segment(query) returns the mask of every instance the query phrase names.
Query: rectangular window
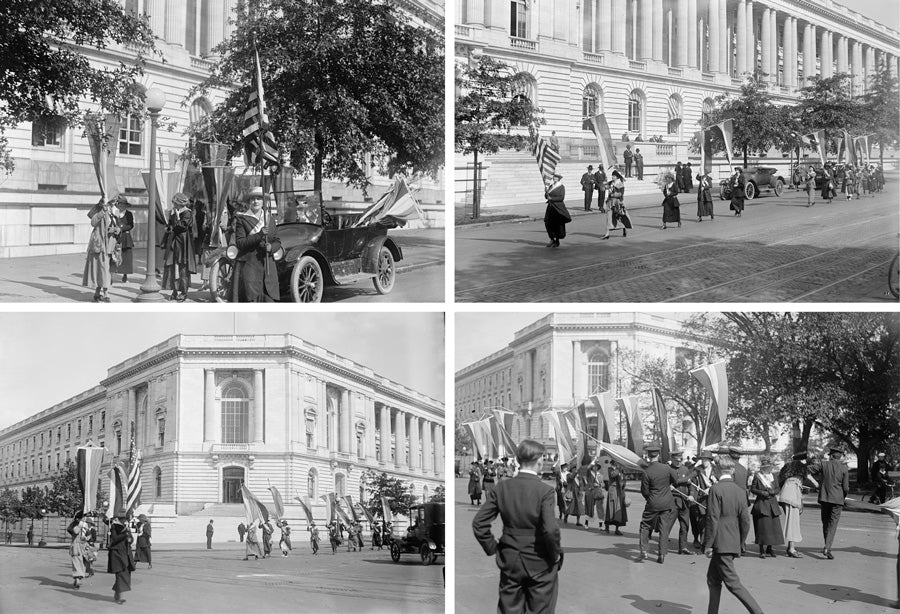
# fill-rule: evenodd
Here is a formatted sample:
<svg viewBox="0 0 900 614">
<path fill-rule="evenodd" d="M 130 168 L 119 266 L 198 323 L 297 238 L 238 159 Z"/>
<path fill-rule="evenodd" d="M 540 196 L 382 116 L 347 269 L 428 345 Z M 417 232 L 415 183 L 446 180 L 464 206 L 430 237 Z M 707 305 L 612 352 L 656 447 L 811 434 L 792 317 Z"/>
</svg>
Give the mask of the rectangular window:
<svg viewBox="0 0 900 614">
<path fill-rule="evenodd" d="M 132 115 L 128 115 L 124 122 L 120 130 L 119 143 L 119 153 L 121 154 L 141 156 L 142 152 L 143 122 L 140 117 Z"/>
<path fill-rule="evenodd" d="M 71 431 L 72 431 L 71 427 L 71 423 L 68 423 L 67 426 L 67 441 L 71 439 Z"/>
<path fill-rule="evenodd" d="M 526 8 L 524 0 L 512 0 L 510 3 L 510 36 L 521 38 L 527 38 L 526 29 Z"/>
<path fill-rule="evenodd" d="M 93 429 L 93 417 L 92 415 L 88 417 L 88 433 L 92 433 Z"/>
<path fill-rule="evenodd" d="M 158 446 L 163 448 L 165 439 L 165 419 L 161 417 L 158 421 Z"/>
<path fill-rule="evenodd" d="M 243 399 L 222 399 L 222 439 L 223 443 L 247 443 L 249 439 L 249 404 L 247 400 Z"/>
<path fill-rule="evenodd" d="M 59 470 L 60 468 L 60 454 L 61 453 L 57 452 L 56 457 L 56 469 Z"/>
<path fill-rule="evenodd" d="M 56 440 L 58 445 L 61 441 L 61 426 L 60 426 L 58 427 L 57 428 L 57 436 Z"/>
<path fill-rule="evenodd" d="M 82 434 L 82 421 L 80 418 L 77 423 L 77 437 L 80 438 Z"/>
<path fill-rule="evenodd" d="M 106 422 L 106 415 L 105 411 L 101 411 L 101 422 L 100 427 L 101 431 L 105 430 Z"/>
<path fill-rule="evenodd" d="M 58 117 L 42 118 L 34 119 L 32 126 L 32 147 L 62 148 L 63 136 L 66 126 L 65 119 Z"/>
</svg>

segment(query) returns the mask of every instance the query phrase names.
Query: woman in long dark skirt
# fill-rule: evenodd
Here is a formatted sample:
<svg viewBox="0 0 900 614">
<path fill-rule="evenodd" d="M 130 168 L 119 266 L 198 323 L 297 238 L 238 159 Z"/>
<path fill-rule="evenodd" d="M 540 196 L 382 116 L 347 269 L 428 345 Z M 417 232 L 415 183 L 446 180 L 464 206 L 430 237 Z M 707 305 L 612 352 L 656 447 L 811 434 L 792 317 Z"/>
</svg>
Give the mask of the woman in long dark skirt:
<svg viewBox="0 0 900 614">
<path fill-rule="evenodd" d="M 698 193 L 697 197 L 698 211 L 698 222 L 702 222 L 703 216 L 709 216 L 711 220 L 714 219 L 713 202 L 711 193 L 712 179 L 708 173 L 701 173 L 696 176 L 698 183 Z"/>
<path fill-rule="evenodd" d="M 148 568 L 152 568 L 151 543 L 151 526 L 146 515 L 142 514 L 138 516 L 139 522 L 137 533 L 135 560 L 137 562 L 148 562 Z"/>
<path fill-rule="evenodd" d="M 778 481 L 772 473 L 773 464 L 768 458 L 762 458 L 760 471 L 754 476 L 750 486 L 750 492 L 757 496 L 751 511 L 754 528 L 755 542 L 759 547 L 759 558 L 776 557 L 772 546 L 784 544 L 784 537 L 780 520 L 781 512 L 777 497 L 779 490 Z"/>
<path fill-rule="evenodd" d="M 743 174 L 743 169 L 735 166 L 733 175 L 729 179 L 731 190 L 731 200 L 730 209 L 734 211 L 736 216 L 740 217 L 744 208 L 745 194 L 745 189 L 746 183 Z"/>
<path fill-rule="evenodd" d="M 547 206 L 544 219 L 545 225 L 550 241 L 547 247 L 559 247 L 561 239 L 565 237 L 565 225 L 571 221 L 571 217 L 564 203 L 565 195 L 565 187 L 562 183 L 562 175 L 555 173 L 553 176 L 553 182 L 547 189 L 544 196 L 547 200 Z"/>
<path fill-rule="evenodd" d="M 115 602 L 120 604 L 126 602 L 121 597 L 121 593 L 131 590 L 130 583 L 131 573 L 135 568 L 131 552 L 131 544 L 133 540 L 123 518 L 114 518 L 110 525 L 108 553 L 108 573 L 114 573 L 116 577 L 113 587 Z"/>
<path fill-rule="evenodd" d="M 663 222 L 662 229 L 666 229 L 668 223 L 677 223 L 678 227 L 681 227 L 680 212 L 680 204 L 677 198 L 679 190 L 675 177 L 672 173 L 666 173 L 664 180 L 664 184 L 662 191 L 664 195 L 664 199 L 662 203 L 663 211 Z"/>
<path fill-rule="evenodd" d="M 615 463 L 611 463 L 608 469 L 609 485 L 605 515 L 605 521 L 606 533 L 609 533 L 609 529 L 610 525 L 615 526 L 615 535 L 622 535 L 620 528 L 627 524 L 626 496 L 625 489 L 626 481 L 624 476 Z"/>
<path fill-rule="evenodd" d="M 835 185 L 835 181 L 833 173 L 833 166 L 831 162 L 825 164 L 823 171 L 822 186 L 822 196 L 823 200 L 827 200 L 830 205 L 832 200 L 836 195 Z"/>
<path fill-rule="evenodd" d="M 111 265 L 111 272 L 122 273 L 122 283 L 127 283 L 128 279 L 128 275 L 133 274 L 133 252 L 134 244 L 131 232 L 134 227 L 134 220 L 132 212 L 128 209 L 129 203 L 126 197 L 120 194 L 116 201 L 116 206 L 120 213 L 118 219 L 118 224 L 120 231 L 117 237 L 117 240 L 121 248 L 121 263 L 117 265 Z"/>
<path fill-rule="evenodd" d="M 471 464 L 469 472 L 469 478 L 467 491 L 472 505 L 480 505 L 482 496 L 482 479 L 483 475 L 481 467 L 477 462 L 473 461 Z"/>
</svg>

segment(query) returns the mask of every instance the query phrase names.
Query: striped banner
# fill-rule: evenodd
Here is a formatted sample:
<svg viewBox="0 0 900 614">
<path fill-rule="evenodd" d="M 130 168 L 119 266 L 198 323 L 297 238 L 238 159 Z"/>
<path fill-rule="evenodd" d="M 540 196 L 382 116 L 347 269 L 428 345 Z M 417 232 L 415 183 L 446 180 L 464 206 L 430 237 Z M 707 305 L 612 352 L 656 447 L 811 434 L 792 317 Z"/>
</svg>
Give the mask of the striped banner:
<svg viewBox="0 0 900 614">
<path fill-rule="evenodd" d="M 269 522 L 269 513 L 266 507 L 250 491 L 245 484 L 241 484 L 241 492 L 245 510 L 245 514 L 248 524 L 258 521 L 261 522 Z"/>
<path fill-rule="evenodd" d="M 598 412 L 598 437 L 601 441 L 609 443 L 613 442 L 613 435 L 616 431 L 616 404 L 614 396 L 610 390 L 599 394 L 592 395 L 590 398 L 594 406 Z"/>
<path fill-rule="evenodd" d="M 579 466 L 587 465 L 591 462 L 587 439 L 587 432 L 588 428 L 586 414 L 586 407 L 583 402 L 571 410 L 569 413 L 574 423 L 574 427 L 571 432 L 576 433 L 576 456 Z"/>
<path fill-rule="evenodd" d="M 90 149 L 94 169 L 97 177 L 102 199 L 106 202 L 117 197 L 119 193 L 115 176 L 115 159 L 119 141 L 121 120 L 115 115 L 107 114 L 100 122 L 90 118 L 84 125 Z M 127 125 L 122 132 L 127 132 Z"/>
<path fill-rule="evenodd" d="M 91 445 L 76 448 L 76 462 L 79 486 L 83 494 L 83 513 L 88 514 L 95 511 L 96 506 L 99 478 L 105 449 Z"/>
<path fill-rule="evenodd" d="M 332 503 L 328 495 L 321 495 L 320 498 L 325 502 L 326 506 L 326 524 L 330 524 L 334 519 L 335 515 Z"/>
<path fill-rule="evenodd" d="M 567 463 L 571 461 L 576 455 L 574 447 L 572 443 L 573 438 L 563 415 L 562 411 L 545 411 L 541 415 L 550 422 L 551 430 L 550 436 L 556 440 L 557 448 L 558 464 Z"/>
<path fill-rule="evenodd" d="M 309 504 L 305 498 L 295 497 L 295 500 L 299 503 L 305 514 L 308 522 L 310 526 L 315 524 L 313 514 Z"/>
<path fill-rule="evenodd" d="M 106 512 L 107 519 L 112 519 L 118 517 L 125 517 L 127 510 L 126 506 L 127 496 L 127 489 L 128 477 L 123 467 L 119 464 L 115 464 L 107 473 L 110 482 L 109 503 Z"/>
<path fill-rule="evenodd" d="M 623 397 L 616 399 L 620 409 L 624 414 L 626 418 L 626 448 L 634 452 L 639 456 L 643 456 L 643 428 L 637 403 L 636 397 Z"/>
<path fill-rule="evenodd" d="M 546 189 L 552 184 L 553 174 L 560 160 L 560 154 L 552 148 L 549 140 L 539 137 L 534 146 L 532 152 L 536 159 L 538 167 L 542 177 Z"/>
<path fill-rule="evenodd" d="M 388 498 L 384 496 L 381 497 L 382 511 L 383 517 L 386 522 L 390 522 L 393 518 L 390 507 Z"/>
<path fill-rule="evenodd" d="M 376 521 L 374 515 L 369 511 L 365 505 L 360 504 L 360 509 L 363 513 L 365 515 L 366 519 L 370 526 L 374 525 Z"/>
<path fill-rule="evenodd" d="M 359 516 L 356 511 L 351 495 L 344 495 L 342 498 L 347 507 L 352 518 L 354 522 L 359 522 Z"/>
<path fill-rule="evenodd" d="M 720 361 L 691 370 L 690 374 L 703 385 L 710 399 L 707 422 L 701 446 L 703 448 L 722 442 L 724 438 L 724 432 L 728 410 L 728 392 L 726 366 L 724 361 Z"/>
<path fill-rule="evenodd" d="M 423 213 L 418 202 L 411 192 L 405 180 L 401 177 L 397 177 L 391 189 L 383 195 L 367 210 L 359 218 L 351 227 L 357 227 L 369 225 L 385 220 L 394 221 L 402 227 L 409 221 L 423 218 Z"/>
<path fill-rule="evenodd" d="M 869 160 L 869 135 L 862 135 L 854 139 L 854 148 L 856 149 L 857 159 L 862 163 L 868 164 Z"/>
<path fill-rule="evenodd" d="M 667 413 L 661 391 L 656 387 L 652 387 L 652 396 L 657 419 L 658 428 L 660 432 L 661 445 L 660 460 L 662 463 L 668 462 L 671 450 L 669 427 Z"/>
<path fill-rule="evenodd" d="M 583 129 L 590 129 L 598 140 L 600 161 L 607 170 L 614 169 L 617 165 L 617 160 L 608 124 L 605 118 L 604 114 L 597 114 L 584 120 L 583 125 Z"/>
<path fill-rule="evenodd" d="M 243 134 L 246 163 L 251 166 L 260 165 L 265 170 L 277 171 L 280 164 L 277 146 L 273 135 L 268 129 L 269 124 L 264 99 L 260 62 L 257 50 L 254 45 L 256 76 L 256 89 L 248 95 L 247 108 L 244 115 L 244 125 Z M 262 144 L 262 151 L 260 151 L 260 140 Z"/>
<path fill-rule="evenodd" d="M 340 501 L 337 497 L 336 493 L 332 492 L 333 493 L 329 493 L 329 499 L 332 506 L 336 513 L 340 518 L 343 523 L 348 526 L 351 524 L 351 520 L 347 513 L 340 504 Z"/>
<path fill-rule="evenodd" d="M 811 146 L 816 147 L 820 162 L 824 165 L 826 160 L 825 141 L 825 130 L 818 130 L 803 136 L 804 138 L 811 137 L 808 140 Z"/>
<path fill-rule="evenodd" d="M 854 139 L 850 135 L 848 131 L 844 130 L 843 132 L 844 136 L 844 144 L 846 160 L 855 167 L 858 165 L 858 161 Z"/>
<path fill-rule="evenodd" d="M 142 482 L 141 476 L 142 472 L 142 455 L 139 451 L 130 465 L 127 486 L 126 513 L 132 513 L 141 504 Z"/>
<path fill-rule="evenodd" d="M 732 146 L 733 136 L 733 119 L 728 119 L 713 126 L 714 128 L 718 129 L 722 136 L 725 145 L 727 158 L 729 165 L 732 164 L 733 156 Z"/>
<path fill-rule="evenodd" d="M 498 458 L 515 456 L 517 446 L 511 435 L 510 431 L 515 414 L 509 411 L 500 409 L 492 409 L 491 424 L 491 431 L 493 438 L 493 443 L 496 449 L 496 454 Z"/>
<path fill-rule="evenodd" d="M 273 500 L 273 507 L 274 505 L 273 515 L 276 521 L 284 518 L 284 507 L 283 500 L 278 489 L 270 484 L 268 488 L 271 493 Z"/>
</svg>

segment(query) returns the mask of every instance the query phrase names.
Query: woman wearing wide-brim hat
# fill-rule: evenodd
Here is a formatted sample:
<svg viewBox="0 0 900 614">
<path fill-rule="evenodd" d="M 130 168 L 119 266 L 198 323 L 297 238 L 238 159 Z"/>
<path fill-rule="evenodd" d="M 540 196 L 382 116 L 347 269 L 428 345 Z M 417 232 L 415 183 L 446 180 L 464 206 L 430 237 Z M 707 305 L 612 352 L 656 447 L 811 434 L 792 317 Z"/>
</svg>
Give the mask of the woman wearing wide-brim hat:
<svg viewBox="0 0 900 614">
<path fill-rule="evenodd" d="M 776 557 L 772 546 L 784 544 L 784 537 L 780 520 L 781 511 L 777 498 L 779 490 L 777 481 L 772 473 L 774 465 L 768 457 L 760 460 L 760 469 L 754 476 L 750 485 L 750 492 L 757 496 L 751 511 L 754 529 L 755 542 L 759 547 L 759 558 Z"/>
<path fill-rule="evenodd" d="M 663 209 L 662 224 L 662 229 L 666 229 L 668 224 L 673 223 L 677 223 L 677 227 L 681 227 L 680 208 L 680 203 L 677 197 L 679 190 L 677 182 L 674 174 L 670 172 L 665 174 L 662 190 L 664 197 L 662 204 Z"/>
<path fill-rule="evenodd" d="M 617 169 L 611 171 L 611 179 L 607 185 L 607 189 L 608 197 L 607 202 L 604 235 L 601 239 L 609 239 L 609 232 L 616 229 L 620 220 L 622 223 L 623 237 L 627 236 L 627 229 L 632 229 L 632 224 L 624 204 L 625 179 Z"/>
<path fill-rule="evenodd" d="M 545 196 L 547 203 L 544 220 L 546 230 L 551 241 L 546 247 L 560 247 L 560 239 L 566 236 L 565 225 L 571 221 L 571 217 L 565 205 L 565 187 L 562 182 L 562 174 L 554 173 L 552 182 L 545 191 Z"/>
<path fill-rule="evenodd" d="M 807 463 L 807 452 L 803 451 L 793 455 L 791 461 L 785 464 L 779 472 L 778 481 L 780 491 L 777 497 L 781 509 L 783 539 L 787 544 L 787 556 L 794 558 L 801 558 L 802 556 L 796 549 L 796 544 L 802 541 L 802 537 L 800 529 L 800 516 L 803 512 L 802 491 L 802 483 L 806 478 L 815 483 L 815 481 L 809 474 Z"/>
<path fill-rule="evenodd" d="M 190 275 L 197 272 L 191 232 L 193 227 L 193 214 L 188 197 L 182 193 L 176 193 L 172 200 L 173 209 L 169 213 L 164 241 L 164 262 L 165 266 L 162 284 L 163 288 L 173 290 L 170 299 L 182 302 L 187 298 L 187 293 L 190 287 Z"/>
</svg>

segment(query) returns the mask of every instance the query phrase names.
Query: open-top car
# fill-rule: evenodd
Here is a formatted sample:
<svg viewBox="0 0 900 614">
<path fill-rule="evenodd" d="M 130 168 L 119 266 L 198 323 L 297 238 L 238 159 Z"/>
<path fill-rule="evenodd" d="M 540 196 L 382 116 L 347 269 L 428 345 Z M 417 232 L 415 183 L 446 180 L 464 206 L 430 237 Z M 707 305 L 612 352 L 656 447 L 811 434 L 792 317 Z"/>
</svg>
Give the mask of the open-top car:
<svg viewBox="0 0 900 614">
<path fill-rule="evenodd" d="M 745 182 L 745 196 L 746 200 L 752 200 L 762 193 L 774 192 L 775 196 L 781 196 L 787 181 L 778 173 L 778 169 L 772 167 L 750 166 L 743 169 L 743 174 Z M 720 199 L 727 200 L 731 198 L 731 180 L 728 178 L 720 182 Z"/>
<path fill-rule="evenodd" d="M 418 554 L 423 565 L 433 564 L 437 556 L 445 555 L 445 503 L 427 503 L 411 506 L 409 512 L 410 525 L 404 537 L 394 538 L 391 543 L 390 548 L 391 557 L 394 562 L 399 562 L 402 554 Z"/>
<path fill-rule="evenodd" d="M 297 199 L 287 208 L 284 222 L 277 224 L 277 234 L 284 252 L 275 255 L 282 300 L 303 303 L 320 302 L 326 286 L 339 286 L 370 279 L 379 294 L 388 294 L 393 288 L 396 276 L 396 262 L 403 259 L 402 250 L 388 235 L 388 230 L 415 218 L 419 206 L 408 192 L 405 182 L 398 182 L 395 187 L 361 215 L 334 215 L 328 212 L 318 199 L 308 203 Z M 210 268 L 210 293 L 213 301 L 224 302 L 232 300 L 232 282 L 237 250 L 222 248 L 211 254 L 207 261 Z M 411 209 L 413 213 L 397 211 L 398 205 Z"/>
</svg>

